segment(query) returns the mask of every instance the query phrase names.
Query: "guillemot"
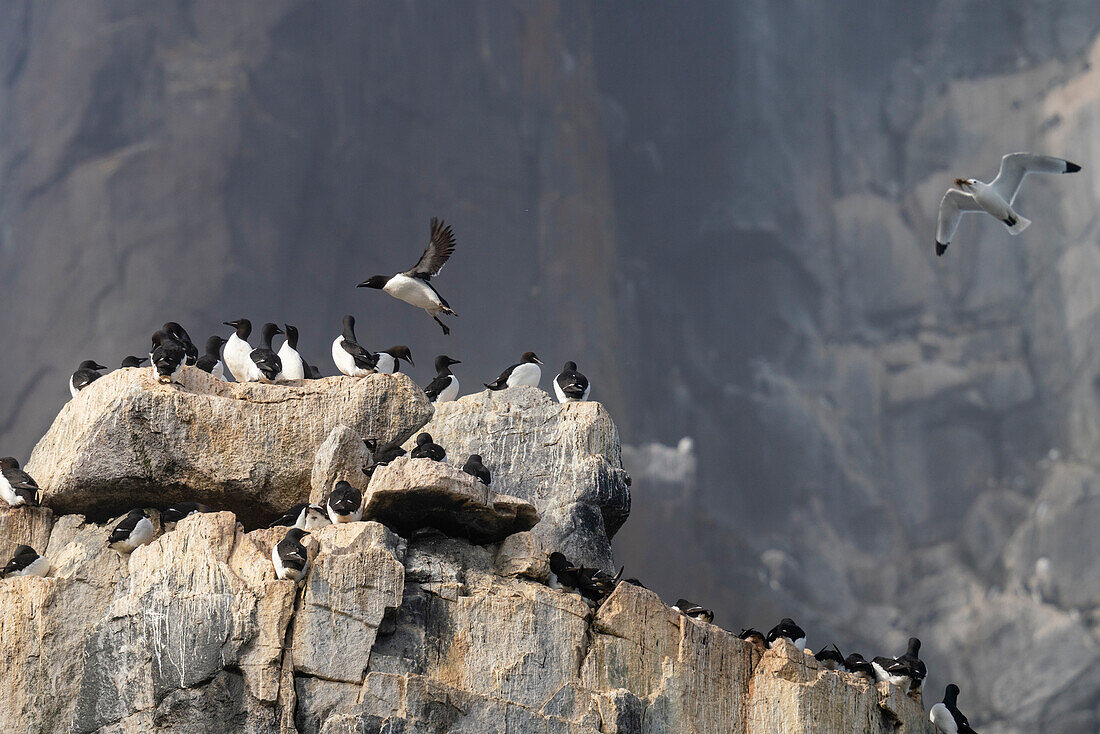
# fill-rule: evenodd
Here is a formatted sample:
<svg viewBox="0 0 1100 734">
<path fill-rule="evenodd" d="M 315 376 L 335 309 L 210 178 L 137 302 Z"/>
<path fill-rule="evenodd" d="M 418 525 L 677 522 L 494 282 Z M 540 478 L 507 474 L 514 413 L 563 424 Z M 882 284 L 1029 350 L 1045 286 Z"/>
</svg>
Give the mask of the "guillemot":
<svg viewBox="0 0 1100 734">
<path fill-rule="evenodd" d="M 521 357 L 521 361 L 506 368 L 497 379 L 484 385 L 489 389 L 496 391 L 518 386 L 532 386 L 537 387 L 541 379 L 541 369 L 539 365 L 543 364 L 533 352 L 525 352 Z"/>
<path fill-rule="evenodd" d="M 297 350 L 299 335 L 297 327 L 285 323 L 286 339 L 278 351 L 278 356 L 283 367 L 276 378 L 277 382 L 306 379 L 305 363 Z"/>
<path fill-rule="evenodd" d="M 425 387 L 425 393 L 431 402 L 446 402 L 455 400 L 459 391 L 459 379 L 450 371 L 450 366 L 461 362 L 444 355 L 440 355 L 435 358 L 436 377 Z"/>
<path fill-rule="evenodd" d="M 562 372 L 557 375 L 554 381 L 554 390 L 559 403 L 586 401 L 590 392 L 590 385 L 588 379 L 582 374 L 578 372 L 576 362 L 569 361 L 564 364 Z"/>
<path fill-rule="evenodd" d="M 378 360 L 378 355 L 368 351 L 357 343 L 354 332 L 355 318 L 350 315 L 345 315 L 343 319 L 343 329 L 341 335 L 336 338 L 332 345 L 332 354 L 333 360 L 337 367 L 343 374 L 353 377 L 363 377 L 376 371 Z"/>
<path fill-rule="evenodd" d="M 69 386 L 72 397 L 76 397 L 79 391 L 83 389 L 102 376 L 100 371 L 108 368 L 99 364 L 93 360 L 85 360 L 80 363 L 77 370 L 72 373 Z"/>
</svg>

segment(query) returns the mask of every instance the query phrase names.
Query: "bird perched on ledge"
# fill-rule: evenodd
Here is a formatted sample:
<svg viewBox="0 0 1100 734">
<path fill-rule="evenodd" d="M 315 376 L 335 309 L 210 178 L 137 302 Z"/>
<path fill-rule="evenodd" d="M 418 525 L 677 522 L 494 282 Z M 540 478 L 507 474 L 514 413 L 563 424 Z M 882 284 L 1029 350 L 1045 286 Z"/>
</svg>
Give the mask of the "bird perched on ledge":
<svg viewBox="0 0 1100 734">
<path fill-rule="evenodd" d="M 177 375 L 186 359 L 186 347 L 166 331 L 157 331 L 152 338 L 151 361 L 159 382 L 166 384 L 174 382 Z"/>
<path fill-rule="evenodd" d="M 300 528 L 295 527 L 290 529 L 284 539 L 272 547 L 272 561 L 278 578 L 298 581 L 304 576 L 308 567 L 308 551 L 301 542 L 302 538 L 310 534 L 309 532 Z"/>
<path fill-rule="evenodd" d="M 452 254 L 456 244 L 452 228 L 436 218 L 432 218 L 430 229 L 430 241 L 416 265 L 410 270 L 390 276 L 380 275 L 373 276 L 357 286 L 382 290 L 390 295 L 418 308 L 425 309 L 442 328 L 444 335 L 449 335 L 451 329 L 437 317 L 441 313 L 456 316 L 458 315 L 430 283 L 431 278 L 439 273 Z"/>
<path fill-rule="evenodd" d="M 38 506 L 41 498 L 41 491 L 34 479 L 20 468 L 18 461 L 13 457 L 2 457 L 0 461 L 0 495 L 10 507 L 15 507 L 23 505 Z"/>
<path fill-rule="evenodd" d="M 221 357 L 221 347 L 226 344 L 226 340 L 219 336 L 215 335 L 208 338 L 205 344 L 205 353 L 197 359 L 195 366 L 199 369 L 206 372 L 219 379 L 224 381 L 224 374 L 223 363 Z"/>
<path fill-rule="evenodd" d="M 590 385 L 588 379 L 582 374 L 578 372 L 576 363 L 572 361 L 567 361 L 564 366 L 562 372 L 557 375 L 554 381 L 554 390 L 559 403 L 586 401 L 590 392 Z"/>
<path fill-rule="evenodd" d="M 48 559 L 40 555 L 29 546 L 25 545 L 20 545 L 15 548 L 13 556 L 0 573 L 5 578 L 24 576 L 33 576 L 44 577 L 49 573 L 50 563 Z"/>
<path fill-rule="evenodd" d="M 329 495 L 325 504 L 328 516 L 333 524 L 355 522 L 361 520 L 363 513 L 363 502 L 362 493 L 346 481 L 338 481 Z"/>
<path fill-rule="evenodd" d="M 152 542 L 155 530 L 152 522 L 144 511 L 140 509 L 133 509 L 114 527 L 108 541 L 110 547 L 123 554 L 130 553 L 138 547 Z"/>
<path fill-rule="evenodd" d="M 491 481 L 491 473 L 483 464 L 482 457 L 478 454 L 472 454 L 461 468 L 463 472 L 473 476 L 486 486 L 490 485 Z"/>
<path fill-rule="evenodd" d="M 694 619 L 699 619 L 708 623 L 713 623 L 714 615 L 713 610 L 707 609 L 686 599 L 680 598 L 672 608 L 672 609 Z"/>
<path fill-rule="evenodd" d="M 343 374 L 353 377 L 363 377 L 377 371 L 378 355 L 368 351 L 357 343 L 354 331 L 355 321 L 354 317 L 350 315 L 344 315 L 342 323 L 342 333 L 334 341 L 332 345 L 332 357 L 336 366 Z"/>
<path fill-rule="evenodd" d="M 806 643 L 806 632 L 800 627 L 790 618 L 783 618 L 778 624 L 769 631 L 766 638 L 769 648 L 778 638 L 787 638 L 800 650 L 804 650 Z"/>
<path fill-rule="evenodd" d="M 299 503 L 294 505 L 281 516 L 271 523 L 268 527 L 289 526 L 309 531 L 323 527 L 329 524 L 329 520 L 325 508 L 320 505 L 305 503 Z"/>
<path fill-rule="evenodd" d="M 378 353 L 377 371 L 381 374 L 394 374 L 400 370 L 400 361 L 403 360 L 415 367 L 411 353 L 407 346 L 403 345 L 397 345 Z"/>
<path fill-rule="evenodd" d="M 434 442 L 432 437 L 429 433 L 423 432 L 417 436 L 416 445 L 409 454 L 410 458 L 414 459 L 425 458 L 440 462 L 444 461 L 446 456 L 446 452 L 444 448 Z"/>
<path fill-rule="evenodd" d="M 519 386 L 530 386 L 537 387 L 541 379 L 541 368 L 538 366 L 543 364 L 535 354 L 529 351 L 523 354 L 519 363 L 511 365 L 501 373 L 499 377 L 490 383 L 484 384 L 490 390 L 496 391 Z"/>
<path fill-rule="evenodd" d="M 881 657 L 876 657 L 871 661 L 877 681 L 887 681 L 906 690 L 918 690 L 926 676 L 926 667 L 919 657 L 921 643 L 919 639 L 915 637 L 909 638 L 907 652 L 897 658 Z"/>
<path fill-rule="evenodd" d="M 458 378 L 450 371 L 450 366 L 462 363 L 445 355 L 440 355 L 435 358 L 436 377 L 425 387 L 425 393 L 431 402 L 448 402 L 456 399 L 460 388 Z"/>
<path fill-rule="evenodd" d="M 100 370 L 108 369 L 93 360 L 86 360 L 81 362 L 77 370 L 71 375 L 69 388 L 70 386 L 71 397 L 76 397 L 77 393 L 89 385 L 95 380 L 102 376 Z"/>
<path fill-rule="evenodd" d="M 261 345 L 252 351 L 249 355 L 258 372 L 258 377 L 249 381 L 257 381 L 272 383 L 282 370 L 281 360 L 272 348 L 272 342 L 274 335 L 284 333 L 277 324 L 269 322 L 264 324 L 261 330 Z"/>
<path fill-rule="evenodd" d="M 149 359 L 146 357 L 128 356 L 121 362 L 120 368 L 139 368 Z"/>
</svg>

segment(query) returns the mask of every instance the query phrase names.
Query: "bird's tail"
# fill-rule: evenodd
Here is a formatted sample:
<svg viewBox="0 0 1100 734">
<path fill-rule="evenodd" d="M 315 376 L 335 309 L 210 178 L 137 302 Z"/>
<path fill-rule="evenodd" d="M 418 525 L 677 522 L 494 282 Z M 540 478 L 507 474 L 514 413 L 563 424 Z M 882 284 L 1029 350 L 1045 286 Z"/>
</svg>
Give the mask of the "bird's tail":
<svg viewBox="0 0 1100 734">
<path fill-rule="evenodd" d="M 1028 219 L 1018 214 L 1013 214 L 1005 223 L 1010 233 L 1015 236 L 1021 234 L 1032 222 Z"/>
</svg>

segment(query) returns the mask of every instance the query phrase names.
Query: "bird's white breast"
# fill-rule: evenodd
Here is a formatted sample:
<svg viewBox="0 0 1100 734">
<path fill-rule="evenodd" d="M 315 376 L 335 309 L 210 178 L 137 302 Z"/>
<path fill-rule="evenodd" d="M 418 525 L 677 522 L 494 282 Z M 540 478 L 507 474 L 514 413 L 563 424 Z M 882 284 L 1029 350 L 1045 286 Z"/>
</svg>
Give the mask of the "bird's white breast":
<svg viewBox="0 0 1100 734">
<path fill-rule="evenodd" d="M 402 274 L 392 276 L 383 289 L 392 296 L 419 308 L 431 311 L 436 310 L 442 305 L 438 297 L 431 287 L 419 280 Z"/>
<path fill-rule="evenodd" d="M 74 378 L 72 375 L 70 378 L 70 384 L 69 384 L 71 396 L 75 398 L 79 390 L 75 386 L 74 382 Z"/>
<path fill-rule="evenodd" d="M 342 345 L 343 337 L 339 335 L 334 341 L 332 347 L 332 355 L 334 363 L 343 374 L 354 377 L 363 377 L 371 373 L 369 370 L 363 369 L 356 366 L 354 358 L 350 353 L 343 349 Z"/>
<path fill-rule="evenodd" d="M 458 395 L 460 387 L 458 378 L 454 375 L 450 375 L 450 383 L 441 391 L 439 393 L 436 399 L 436 402 L 446 402 L 455 400 Z"/>
<path fill-rule="evenodd" d="M 212 368 L 211 373 L 213 376 L 220 380 L 225 381 L 223 362 L 219 359 Z"/>
<path fill-rule="evenodd" d="M 9 506 L 15 507 L 25 504 L 25 499 L 17 494 L 13 489 L 9 481 L 0 473 L 0 495 Z"/>
<path fill-rule="evenodd" d="M 16 573 L 9 574 L 13 576 L 32 576 L 45 577 L 48 573 L 50 569 L 50 562 L 45 556 L 39 556 L 38 558 L 22 570 Z"/>
<path fill-rule="evenodd" d="M 517 366 L 512 372 L 507 381 L 507 387 L 526 386 L 533 386 L 537 387 L 541 379 L 541 368 L 535 363 L 526 362 Z"/>
<path fill-rule="evenodd" d="M 1009 204 L 991 187 L 983 183 L 979 182 L 972 185 L 972 194 L 975 200 L 983 210 L 999 219 L 1004 219 L 1009 215 L 1011 208 Z"/>
<path fill-rule="evenodd" d="M 941 702 L 934 705 L 931 709 L 929 717 L 931 721 L 942 734 L 958 734 L 958 727 L 946 705 Z"/>
<path fill-rule="evenodd" d="M 376 368 L 377 372 L 384 374 L 394 374 L 395 360 L 391 355 L 385 352 L 380 352 L 378 355 L 378 360 Z"/>
<path fill-rule="evenodd" d="M 363 508 L 361 504 L 358 509 L 347 515 L 341 515 L 335 512 L 330 506 L 326 507 L 328 516 L 332 524 L 353 522 L 357 522 L 361 520 L 363 513 Z"/>
<path fill-rule="evenodd" d="M 301 570 L 286 567 L 283 563 L 278 550 L 278 543 L 272 549 L 271 556 L 274 568 L 278 579 L 288 579 L 296 581 L 302 578 L 308 566 L 308 561 Z"/>
<path fill-rule="evenodd" d="M 312 507 L 307 507 L 302 512 L 296 522 L 295 527 L 311 532 L 330 524 L 328 517 Z"/>
<path fill-rule="evenodd" d="M 282 366 L 282 370 L 277 377 L 277 381 L 294 380 L 304 379 L 304 365 L 299 353 L 285 341 L 278 353 Z"/>
<path fill-rule="evenodd" d="M 223 351 L 223 358 L 233 377 L 239 382 L 251 381 L 258 379 L 259 371 L 251 359 L 252 347 L 234 333 L 225 344 Z"/>
</svg>

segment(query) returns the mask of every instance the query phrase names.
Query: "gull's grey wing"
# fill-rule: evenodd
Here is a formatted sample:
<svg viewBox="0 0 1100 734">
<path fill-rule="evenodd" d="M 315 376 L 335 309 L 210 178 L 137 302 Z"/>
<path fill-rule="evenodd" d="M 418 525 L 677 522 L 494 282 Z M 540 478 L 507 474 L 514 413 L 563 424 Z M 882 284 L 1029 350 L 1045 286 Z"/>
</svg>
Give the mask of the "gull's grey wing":
<svg viewBox="0 0 1100 734">
<path fill-rule="evenodd" d="M 955 188 L 950 188 L 942 198 L 939 210 L 936 239 L 937 255 L 942 255 L 954 235 L 963 214 L 982 210 L 972 195 Z"/>
<path fill-rule="evenodd" d="M 1011 205 L 1018 192 L 1023 180 L 1028 173 L 1041 173 L 1054 174 L 1074 172 L 1080 170 L 1080 166 L 1060 158 L 1021 152 L 1003 156 L 997 177 L 989 185 Z"/>
<path fill-rule="evenodd" d="M 413 277 L 419 278 L 426 281 L 439 272 L 446 263 L 454 251 L 456 243 L 452 228 L 436 218 L 432 218 L 429 243 L 416 265 L 404 274 Z"/>
</svg>

